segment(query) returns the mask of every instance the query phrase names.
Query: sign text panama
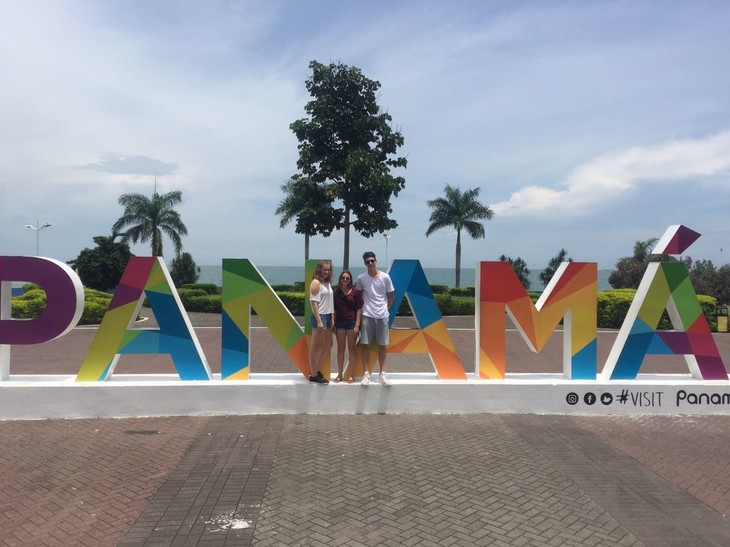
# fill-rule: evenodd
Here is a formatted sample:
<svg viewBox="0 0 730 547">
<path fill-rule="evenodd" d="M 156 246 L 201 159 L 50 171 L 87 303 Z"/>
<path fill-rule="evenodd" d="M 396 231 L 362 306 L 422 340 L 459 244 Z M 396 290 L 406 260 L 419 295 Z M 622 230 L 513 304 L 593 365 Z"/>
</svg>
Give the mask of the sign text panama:
<svg viewBox="0 0 730 547">
<path fill-rule="evenodd" d="M 646 354 L 683 355 L 692 376 L 700 380 L 728 380 L 725 367 L 683 262 L 654 262 L 649 265 L 606 362 L 599 373 L 597 358 L 597 263 L 568 261 L 560 266 L 536 303 L 532 301 L 508 262 L 483 261 L 476 265 L 475 310 L 475 377 L 484 380 L 504 380 L 507 366 L 505 359 L 506 313 L 510 316 L 528 347 L 539 353 L 563 320 L 563 375 L 569 380 L 635 380 Z M 212 380 L 211 370 L 162 258 L 156 257 L 131 257 L 75 380 L 97 382 L 109 379 L 121 354 L 169 354 L 181 380 Z M 0 255 L 0 379 L 10 378 L 10 349 L 13 345 L 38 344 L 63 336 L 77 325 L 84 307 L 83 285 L 74 271 L 56 259 Z M 312 330 L 306 316 L 303 329 L 249 259 L 222 259 L 221 380 L 247 380 L 254 363 L 250 363 L 251 313 L 254 309 L 296 368 L 306 375 L 309 371 L 308 350 Z M 419 261 L 396 259 L 389 271 L 395 286 L 395 297 L 389 313 L 391 326 L 401 302 L 406 298 L 416 321 L 417 329 L 391 329 L 389 352 L 428 354 L 438 378 L 446 380 L 468 379 Z M 47 307 L 36 319 L 23 320 L 11 318 L 11 287 L 13 282 L 34 282 L 46 291 Z M 681 254 L 700 235 L 678 224 L 669 228 L 654 249 L 654 254 Z M 160 327 L 153 329 L 132 328 L 146 298 Z M 657 331 L 661 315 L 666 310 L 673 325 L 673 331 Z M 306 261 L 305 278 L 311 279 L 317 260 Z"/>
</svg>

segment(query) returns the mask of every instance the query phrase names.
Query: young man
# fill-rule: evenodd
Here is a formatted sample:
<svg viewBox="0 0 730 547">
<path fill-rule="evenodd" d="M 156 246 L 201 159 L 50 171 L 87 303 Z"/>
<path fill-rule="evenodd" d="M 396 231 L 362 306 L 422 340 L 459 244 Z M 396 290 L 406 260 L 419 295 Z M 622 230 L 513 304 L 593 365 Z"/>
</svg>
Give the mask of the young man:
<svg viewBox="0 0 730 547">
<path fill-rule="evenodd" d="M 377 269 L 376 255 L 372 251 L 368 251 L 363 254 L 363 258 L 367 271 L 358 277 L 356 287 L 362 294 L 363 298 L 362 317 L 360 331 L 360 343 L 362 347 L 362 358 L 365 370 L 361 385 L 368 385 L 370 381 L 369 358 L 369 345 L 374 339 L 378 346 L 378 360 L 380 369 L 379 382 L 386 386 L 392 384 L 385 374 L 386 358 L 386 349 L 389 342 L 389 309 L 393 302 L 394 296 L 394 287 L 391 279 L 388 274 Z"/>
</svg>

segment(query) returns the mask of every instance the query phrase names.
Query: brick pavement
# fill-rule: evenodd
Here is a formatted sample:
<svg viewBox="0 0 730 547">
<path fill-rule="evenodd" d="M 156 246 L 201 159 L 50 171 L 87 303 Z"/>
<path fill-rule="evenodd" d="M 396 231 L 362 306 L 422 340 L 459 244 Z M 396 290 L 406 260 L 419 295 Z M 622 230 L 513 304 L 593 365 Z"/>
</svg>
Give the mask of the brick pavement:
<svg viewBox="0 0 730 547">
<path fill-rule="evenodd" d="M 710 416 L 667 416 L 377 415 L 191 417 L 0 422 L 0 545 L 440 545 L 730 545 L 730 525 L 724 516 L 730 506 L 730 419 Z M 64 359 L 63 347 L 83 355 L 87 347 L 45 346 L 45 358 L 20 356 L 20 369 L 52 355 Z M 261 337 L 259 347 L 272 369 L 282 366 L 276 349 Z M 473 343 L 473 334 L 460 330 L 453 335 L 460 352 Z M 541 358 L 559 363 L 560 341 Z M 90 337 L 89 333 L 74 331 L 70 345 Z M 516 356 L 524 367 L 532 366 L 522 353 Z M 727 356 L 728 337 L 720 351 Z"/>
</svg>

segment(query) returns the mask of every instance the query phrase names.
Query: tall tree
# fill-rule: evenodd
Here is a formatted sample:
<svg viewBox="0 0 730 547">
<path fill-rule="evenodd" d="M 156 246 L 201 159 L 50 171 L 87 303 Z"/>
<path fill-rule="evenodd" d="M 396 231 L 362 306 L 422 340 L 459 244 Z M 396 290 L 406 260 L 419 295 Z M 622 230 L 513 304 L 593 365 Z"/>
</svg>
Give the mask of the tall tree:
<svg viewBox="0 0 730 547">
<path fill-rule="evenodd" d="M 151 251 L 153 256 L 163 256 L 162 235 L 165 234 L 172 240 L 177 256 L 182 252 L 182 243 L 181 236 L 187 235 L 187 229 L 181 219 L 179 214 L 173 207 L 181 203 L 182 199 L 182 191 L 169 192 L 161 195 L 155 191 L 151 199 L 139 193 L 122 194 L 118 201 L 124 208 L 124 214 L 113 224 L 113 231 L 122 235 L 122 243 L 130 241 L 134 243 L 151 241 Z M 125 227 L 129 227 L 125 232 L 121 232 Z"/>
<path fill-rule="evenodd" d="M 197 266 L 191 255 L 187 252 L 183 252 L 172 261 L 170 269 L 170 275 L 175 286 L 180 287 L 184 285 L 197 283 L 200 273 L 200 267 Z"/>
<path fill-rule="evenodd" d="M 559 251 L 557 255 L 551 258 L 546 268 L 539 274 L 539 278 L 544 288 L 548 285 L 559 266 L 564 262 L 573 262 L 573 258 L 567 258 L 568 251 L 563 248 Z"/>
<path fill-rule="evenodd" d="M 327 195 L 326 188 L 315 183 L 310 178 L 296 175 L 280 186 L 284 196 L 274 214 L 281 215 L 280 227 L 283 228 L 296 218 L 295 232 L 305 236 L 305 260 L 309 259 L 310 237 L 320 234 L 328 237 L 334 228 L 332 224 L 333 212 L 332 204 Z"/>
<path fill-rule="evenodd" d="M 526 290 L 530 290 L 531 283 L 529 276 L 530 272 L 525 261 L 521 257 L 513 258 L 502 255 L 498 258 L 501 262 L 509 262 L 513 270 L 523 286 Z"/>
<path fill-rule="evenodd" d="M 651 238 L 644 241 L 636 241 L 633 248 L 633 255 L 629 257 L 624 257 L 618 260 L 614 269 L 609 276 L 608 282 L 614 288 L 638 288 L 647 266 L 649 262 L 662 260 L 660 256 L 651 256 L 650 251 L 657 242 L 658 238 Z"/>
<path fill-rule="evenodd" d="M 77 258 L 68 262 L 71 267 L 75 269 L 85 287 L 101 291 L 107 291 L 117 286 L 132 254 L 127 244 L 114 241 L 116 235 L 109 236 L 96 236 L 92 239 L 97 246 L 92 249 L 86 248 L 81 251 Z"/>
<path fill-rule="evenodd" d="M 377 233 L 384 233 L 397 227 L 397 222 L 388 216 L 392 213 L 391 199 L 405 187 L 405 178 L 391 175 L 391 168 L 406 167 L 407 159 L 395 155 L 405 141 L 401 133 L 392 129 L 390 115 L 379 107 L 376 94 L 381 84 L 364 76 L 360 69 L 339 63 L 323 64 L 313 60 L 309 65 L 313 74 L 304 82 L 312 100 L 304 106 L 307 117 L 295 121 L 289 126 L 299 141 L 297 166 L 301 173 L 324 190 L 328 203 L 339 205 L 330 209 L 331 216 L 320 220 L 319 234 L 327 230 L 344 229 L 343 268 L 349 268 L 350 236 L 351 228 L 367 238 Z"/>
<path fill-rule="evenodd" d="M 462 193 L 458 187 L 453 187 L 447 184 L 444 189 L 444 196 L 427 201 L 427 206 L 433 209 L 429 220 L 430 224 L 426 232 L 427 237 L 439 229 L 453 226 L 457 233 L 455 257 L 455 287 L 460 287 L 461 269 L 461 231 L 465 230 L 468 235 L 474 239 L 485 237 L 485 229 L 483 224 L 479 221 L 484 219 L 491 220 L 494 214 L 492 210 L 477 200 L 481 188 L 470 189 Z"/>
</svg>

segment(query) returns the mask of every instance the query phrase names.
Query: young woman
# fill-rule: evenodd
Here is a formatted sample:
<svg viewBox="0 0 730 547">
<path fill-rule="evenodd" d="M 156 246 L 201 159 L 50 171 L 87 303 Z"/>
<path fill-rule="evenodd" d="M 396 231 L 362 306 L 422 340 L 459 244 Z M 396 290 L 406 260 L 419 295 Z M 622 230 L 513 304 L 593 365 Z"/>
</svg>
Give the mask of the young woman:
<svg viewBox="0 0 730 547">
<path fill-rule="evenodd" d="M 340 276 L 338 285 L 334 292 L 335 323 L 336 327 L 338 374 L 334 381 L 337 383 L 343 380 L 343 373 L 345 350 L 347 346 L 349 359 L 348 372 L 348 383 L 353 383 L 357 359 L 356 342 L 360 327 L 362 312 L 362 294 L 354 288 L 352 275 L 349 270 L 344 270 Z"/>
<path fill-rule="evenodd" d="M 310 296 L 312 336 L 309 358 L 310 362 L 310 371 L 309 382 L 324 385 L 330 382 L 323 376 L 320 370 L 321 363 L 330 353 L 333 344 L 334 310 L 331 284 L 332 274 L 332 267 L 330 261 L 320 261 L 316 267 L 310 287 Z"/>
</svg>

